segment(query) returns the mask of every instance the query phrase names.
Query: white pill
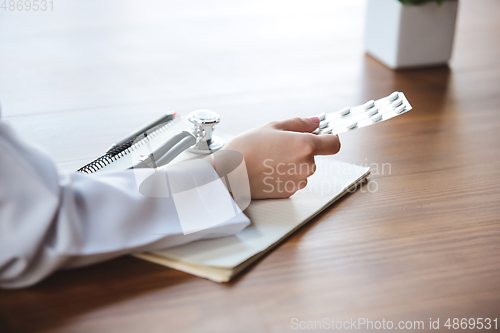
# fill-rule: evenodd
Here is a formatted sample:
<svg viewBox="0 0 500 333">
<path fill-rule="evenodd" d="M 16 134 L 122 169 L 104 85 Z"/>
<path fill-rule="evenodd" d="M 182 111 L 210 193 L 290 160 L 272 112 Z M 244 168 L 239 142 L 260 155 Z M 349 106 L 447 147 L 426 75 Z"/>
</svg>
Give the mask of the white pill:
<svg viewBox="0 0 500 333">
<path fill-rule="evenodd" d="M 346 125 L 346 128 L 349 129 L 355 128 L 357 126 L 357 122 L 356 122 Z"/>
<path fill-rule="evenodd" d="M 395 111 L 397 114 L 403 113 L 406 109 L 405 105 L 402 105 L 398 107 L 395 109 Z"/>
<path fill-rule="evenodd" d="M 366 114 L 371 117 L 372 116 L 378 113 L 379 109 L 375 107 L 376 108 L 372 108 L 366 111 Z"/>
<path fill-rule="evenodd" d="M 400 99 L 397 100 L 391 103 L 391 105 L 394 109 L 395 108 L 401 105 L 404 102 Z"/>
<path fill-rule="evenodd" d="M 367 102 L 362 106 L 366 109 L 368 109 L 374 107 L 375 103 L 375 101 L 373 100 L 371 100 Z"/>
<path fill-rule="evenodd" d="M 374 123 L 380 121 L 382 119 L 382 115 L 381 114 L 377 114 L 379 115 L 376 115 L 370 118 L 370 120 Z"/>
<path fill-rule="evenodd" d="M 323 130 L 319 133 L 322 134 L 330 134 L 332 133 L 332 129 L 330 128 L 328 128 Z"/>
<path fill-rule="evenodd" d="M 329 123 L 328 121 L 322 121 L 321 123 L 320 121 L 319 128 L 322 129 L 328 127 Z"/>
<path fill-rule="evenodd" d="M 326 114 L 324 113 L 322 113 L 316 116 L 321 120 L 319 121 L 321 121 L 325 120 L 326 116 Z"/>
<path fill-rule="evenodd" d="M 351 110 L 350 111 L 350 107 L 346 107 L 342 109 L 339 112 L 340 115 L 343 116 L 344 116 L 349 114 Z"/>
<path fill-rule="evenodd" d="M 388 97 L 389 101 L 393 101 L 397 99 L 399 96 L 399 92 L 395 91 L 397 92 L 394 92 L 390 95 Z"/>
</svg>

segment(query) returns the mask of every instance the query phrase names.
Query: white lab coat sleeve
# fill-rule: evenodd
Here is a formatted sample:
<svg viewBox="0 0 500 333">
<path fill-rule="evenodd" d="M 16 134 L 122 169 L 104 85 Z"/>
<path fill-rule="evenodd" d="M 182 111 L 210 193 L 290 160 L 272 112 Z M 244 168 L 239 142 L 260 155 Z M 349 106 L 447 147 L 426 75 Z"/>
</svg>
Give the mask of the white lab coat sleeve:
<svg viewBox="0 0 500 333">
<path fill-rule="evenodd" d="M 134 174 L 135 170 L 89 175 L 75 173 L 59 174 L 53 162 L 42 152 L 21 141 L 9 126 L 0 120 L 0 287 L 7 288 L 25 287 L 36 283 L 57 269 L 82 266 L 110 259 L 122 255 L 171 247 L 202 239 L 232 235 L 249 225 L 250 221 L 240 210 L 229 220 L 200 231 L 184 234 L 172 197 L 145 196 L 140 193 Z"/>
</svg>

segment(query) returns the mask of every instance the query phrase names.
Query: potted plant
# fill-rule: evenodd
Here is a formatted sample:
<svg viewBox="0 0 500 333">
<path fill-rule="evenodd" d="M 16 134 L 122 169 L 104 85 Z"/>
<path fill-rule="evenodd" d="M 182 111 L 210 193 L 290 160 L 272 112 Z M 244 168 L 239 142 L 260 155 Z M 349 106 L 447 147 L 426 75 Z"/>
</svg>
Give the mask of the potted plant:
<svg viewBox="0 0 500 333">
<path fill-rule="evenodd" d="M 365 42 L 366 51 L 387 66 L 394 69 L 445 64 L 450 60 L 453 43 L 458 4 L 458 0 L 368 0 L 366 23 Z"/>
</svg>

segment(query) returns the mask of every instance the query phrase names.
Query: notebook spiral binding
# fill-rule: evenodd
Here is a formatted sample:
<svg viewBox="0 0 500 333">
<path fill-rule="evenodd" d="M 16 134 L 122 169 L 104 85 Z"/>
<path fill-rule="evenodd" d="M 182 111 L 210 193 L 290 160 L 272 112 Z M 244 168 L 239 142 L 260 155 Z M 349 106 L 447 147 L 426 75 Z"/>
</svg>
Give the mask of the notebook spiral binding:
<svg viewBox="0 0 500 333">
<path fill-rule="evenodd" d="M 176 122 L 178 118 L 177 118 L 165 124 L 162 124 L 152 129 L 146 134 L 141 136 L 137 139 L 135 143 L 114 155 L 110 154 L 105 154 L 99 157 L 78 169 L 77 172 L 85 174 L 91 174 L 96 172 L 108 165 L 124 156 L 125 156 L 132 152 L 139 147 L 143 145 L 161 133 L 165 131 L 170 127 Z M 117 150 L 117 146 L 114 150 Z"/>
</svg>

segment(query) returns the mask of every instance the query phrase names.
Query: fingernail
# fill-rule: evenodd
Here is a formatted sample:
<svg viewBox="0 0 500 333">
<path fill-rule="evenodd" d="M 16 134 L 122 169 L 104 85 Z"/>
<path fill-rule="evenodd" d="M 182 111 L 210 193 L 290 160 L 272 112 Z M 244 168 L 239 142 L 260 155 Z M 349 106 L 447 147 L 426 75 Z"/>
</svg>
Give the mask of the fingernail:
<svg viewBox="0 0 500 333">
<path fill-rule="evenodd" d="M 319 123 L 320 121 L 321 120 L 317 117 L 310 117 L 309 119 L 313 122 Z"/>
</svg>

